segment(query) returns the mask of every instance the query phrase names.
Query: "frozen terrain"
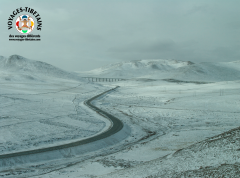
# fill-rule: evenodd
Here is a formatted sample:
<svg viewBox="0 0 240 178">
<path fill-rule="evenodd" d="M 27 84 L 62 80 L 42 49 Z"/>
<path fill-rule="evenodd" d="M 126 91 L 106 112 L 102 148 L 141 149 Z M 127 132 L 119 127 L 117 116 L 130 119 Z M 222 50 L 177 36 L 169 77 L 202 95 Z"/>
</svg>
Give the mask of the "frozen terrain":
<svg viewBox="0 0 240 178">
<path fill-rule="evenodd" d="M 157 59 L 153 60 L 139 60 L 124 62 L 117 63 L 102 67 L 91 71 L 83 72 L 79 72 L 80 75 L 87 76 L 108 77 L 125 78 L 129 79 L 136 78 L 164 79 L 171 79 L 187 81 L 214 82 L 218 81 L 235 80 L 240 80 L 240 61 L 228 62 L 216 62 L 218 63 L 210 62 L 195 63 L 188 61 L 181 61 L 170 59 L 169 60 L 165 59 Z"/>
<path fill-rule="evenodd" d="M 2 153 L 13 152 L 11 151 L 62 143 L 94 135 L 104 129 L 107 124 L 102 117 L 81 105 L 82 101 L 117 85 L 121 87 L 93 102 L 96 106 L 120 119 L 132 129 L 129 137 L 115 145 L 85 155 L 52 162 L 17 167 L 0 173 L 4 177 L 15 177 L 19 176 L 44 178 L 57 177 L 101 177 L 105 178 L 120 177 L 216 177 L 224 176 L 229 177 L 239 177 L 240 154 L 239 149 L 240 127 L 240 78 L 240 62 L 216 63 L 206 63 L 194 64 L 190 62 L 171 60 L 142 60 L 115 64 L 96 70 L 79 74 L 69 73 L 73 78 L 65 74 L 58 78 L 56 73 L 45 77 L 46 74 L 36 73 L 39 80 L 30 81 L 22 76 L 18 79 L 8 80 L 1 78 L 1 91 L 1 116 L 0 120 L 1 130 L 5 129 L 0 135 L 0 140 L 3 146 Z M 88 76 L 118 78 L 131 78 L 131 80 L 116 82 L 88 82 L 78 76 Z M 3 68 L 9 75 L 14 72 L 10 70 Z M 18 72 L 25 73 L 21 68 Z M 24 82 L 15 82 L 18 80 L 24 80 Z M 173 80 L 159 80 L 161 79 L 175 79 Z M 11 140 L 11 145 L 6 141 Z"/>
<path fill-rule="evenodd" d="M 84 81 L 79 77 L 78 77 L 73 73 L 64 71 L 64 70 L 58 68 L 46 63 L 39 61 L 30 60 L 18 55 L 13 55 L 7 58 L 7 57 L 0 56 L 0 81 L 10 81 L 15 82 L 28 81 L 30 82 L 35 81 L 42 82 L 57 78 L 79 81 Z"/>
<path fill-rule="evenodd" d="M 36 61 L 26 59 L 20 56 L 15 55 L 8 58 L 1 58 L 1 72 L 4 73 L 1 77 L 1 83 L 0 96 L 1 100 L 0 107 L 1 111 L 0 120 L 0 154 L 4 154 L 19 151 L 28 150 L 56 145 L 82 139 L 94 135 L 98 133 L 110 124 L 104 119 L 83 105 L 83 101 L 97 94 L 106 90 L 108 88 L 98 85 L 93 85 L 86 82 L 82 79 L 74 75 L 54 67 L 48 64 Z M 45 70 L 49 70 L 49 73 L 45 73 Z M 75 76 L 71 79 L 71 75 Z"/>
<path fill-rule="evenodd" d="M 133 143 L 118 152 L 103 156 L 97 156 L 96 158 L 85 161 L 64 169 L 40 176 L 38 177 L 104 177 L 180 177 L 186 175 L 190 177 L 218 177 L 225 174 L 233 177 L 238 177 L 239 160 L 240 156 L 239 151 L 239 128 L 232 131 L 228 131 L 240 126 L 239 116 L 240 112 L 239 108 L 240 100 L 239 94 L 240 90 L 240 81 L 224 82 L 220 82 L 208 84 L 183 84 L 163 82 L 131 82 L 118 83 L 121 87 L 114 93 L 95 102 L 97 106 L 115 115 L 131 126 L 135 142 L 128 140 Z M 224 135 L 214 136 L 223 133 Z"/>
</svg>

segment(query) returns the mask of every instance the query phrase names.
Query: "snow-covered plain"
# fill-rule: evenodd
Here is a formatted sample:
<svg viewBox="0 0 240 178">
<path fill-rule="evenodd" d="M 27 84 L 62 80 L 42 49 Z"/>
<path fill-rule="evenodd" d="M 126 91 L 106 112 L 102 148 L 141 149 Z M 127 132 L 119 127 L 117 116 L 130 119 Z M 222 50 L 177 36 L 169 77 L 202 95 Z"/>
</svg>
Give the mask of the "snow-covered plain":
<svg viewBox="0 0 240 178">
<path fill-rule="evenodd" d="M 194 64 L 190 62 L 185 62 L 170 60 L 145 60 L 135 65 L 136 61 L 127 63 L 127 66 L 133 66 L 137 69 L 125 67 L 119 71 L 121 76 L 113 74 L 117 71 L 108 69 L 108 75 L 96 74 L 96 70 L 88 73 L 89 76 L 102 76 L 126 78 L 132 78 L 137 77 L 142 78 L 118 82 L 86 83 L 86 81 L 76 82 L 70 79 L 54 79 L 47 82 L 32 82 L 20 84 L 6 80 L 2 80 L 1 91 L 1 99 L 6 100 L 1 107 L 7 108 L 5 115 L 1 115 L 1 126 L 9 139 L 0 137 L 7 146 L 6 140 L 12 140 L 12 142 L 25 137 L 29 138 L 29 143 L 34 143 L 29 132 L 33 132 L 33 138 L 40 142 L 41 136 L 37 130 L 30 129 L 31 124 L 44 130 L 47 140 L 51 140 L 49 144 L 55 144 L 59 143 L 53 135 L 61 135 L 61 142 L 77 138 L 82 138 L 84 134 L 93 135 L 105 127 L 104 122 L 100 117 L 80 105 L 81 101 L 117 85 L 120 86 L 117 90 L 95 101 L 95 105 L 119 118 L 131 128 L 131 135 L 123 141 L 113 146 L 79 157 L 69 158 L 58 163 L 50 163 L 43 165 L 13 168 L 0 174 L 6 177 L 13 177 L 19 175 L 19 168 L 25 176 L 30 177 L 34 175 L 39 178 L 64 177 L 156 177 L 218 177 L 223 175 L 227 177 L 239 177 L 239 166 L 240 158 L 239 147 L 240 129 L 230 130 L 240 126 L 240 117 L 240 87 L 238 62 L 226 63 L 214 63 Z M 162 71 L 154 72 L 153 77 L 147 78 L 143 71 L 154 70 L 144 65 L 155 62 L 160 66 L 168 65 L 164 72 L 167 76 L 161 75 Z M 16 123 L 16 128 L 20 138 L 12 138 L 5 127 Z M 26 126 L 19 120 L 18 112 L 24 114 Z M 19 145 L 15 148 L 20 149 L 30 148 L 27 144 Z M 170 82 L 164 80 L 158 80 L 168 78 L 177 79 Z M 53 128 L 41 127 L 42 124 L 51 126 Z M 196 70 L 200 65 L 203 73 Z M 44 124 L 43 119 L 51 121 Z M 14 150 L 4 148 L 5 152 Z M 36 122 L 30 122 L 33 118 L 36 118 Z M 66 108 L 59 108 L 63 103 Z M 31 107 L 27 111 L 24 106 Z M 96 122 L 100 123 L 100 127 L 97 127 Z M 136 76 L 130 77 L 131 72 Z M 185 72 L 177 75 L 181 70 Z M 73 132 L 76 128 L 80 132 Z M 74 114 L 76 117 L 67 117 Z M 185 70 L 190 65 L 191 69 Z M 167 78 L 168 74 L 174 74 Z M 48 110 L 49 106 L 54 108 Z M 39 114 L 44 111 L 44 115 Z M 42 143 L 36 146 L 44 145 Z M 223 135 L 215 136 L 223 133 Z"/>
<path fill-rule="evenodd" d="M 65 81 L 59 81 L 59 83 L 18 83 L 20 84 L 9 83 L 1 84 L 0 96 L 1 100 L 0 106 L 1 110 L 1 114 L 0 118 L 1 122 L 0 139 L 0 154 L 2 154 L 19 151 L 39 148 L 57 144 L 87 137 L 96 134 L 103 129 L 108 126 L 104 120 L 81 103 L 85 100 L 89 98 L 93 95 L 97 94 L 96 92 L 102 91 L 106 88 L 96 87 L 89 85 Z"/>
<path fill-rule="evenodd" d="M 5 78 L 1 77 L 0 83 L 1 87 L 0 94 L 1 101 L 0 106 L 1 110 L 0 121 L 1 126 L 0 135 L 0 154 L 4 154 L 13 152 L 46 147 L 52 145 L 57 145 L 61 143 L 69 142 L 73 140 L 77 140 L 94 135 L 101 131 L 110 124 L 87 108 L 83 106 L 82 102 L 94 95 L 106 90 L 107 87 L 104 87 L 97 85 L 88 84 L 80 79 L 76 80 L 66 80 L 69 74 L 54 67 L 40 62 L 30 60 L 17 56 L 12 56 L 1 62 L 1 71 L 13 78 Z M 33 72 L 36 78 L 41 79 L 41 81 L 32 79 L 24 78 L 28 73 L 29 77 Z M 41 66 L 44 71 L 46 65 L 52 70 L 48 75 L 41 71 Z M 12 80 L 18 77 L 18 81 Z M 60 78 L 56 78 L 56 77 L 59 73 Z"/>
<path fill-rule="evenodd" d="M 240 137 L 239 130 L 231 134 L 227 134 L 223 140 L 219 139 L 209 139 L 209 141 L 202 141 L 237 127 L 240 125 L 239 116 L 240 112 L 239 105 L 240 81 L 228 82 L 222 82 L 207 84 L 183 84 L 163 82 L 131 82 L 129 83 L 123 82 L 117 84 L 121 86 L 117 91 L 95 102 L 97 106 L 119 117 L 131 127 L 135 141 L 129 140 L 132 144 L 117 152 L 85 161 L 64 169 L 37 177 L 104 177 L 174 177 L 180 177 L 185 175 L 190 175 L 190 177 L 209 177 L 217 172 L 215 177 L 230 173 L 229 177 L 238 175 L 235 170 L 240 158 L 239 149 L 239 140 L 235 140 Z M 232 137 L 226 136 L 232 135 Z M 215 142 L 210 140 L 216 140 Z"/>
</svg>

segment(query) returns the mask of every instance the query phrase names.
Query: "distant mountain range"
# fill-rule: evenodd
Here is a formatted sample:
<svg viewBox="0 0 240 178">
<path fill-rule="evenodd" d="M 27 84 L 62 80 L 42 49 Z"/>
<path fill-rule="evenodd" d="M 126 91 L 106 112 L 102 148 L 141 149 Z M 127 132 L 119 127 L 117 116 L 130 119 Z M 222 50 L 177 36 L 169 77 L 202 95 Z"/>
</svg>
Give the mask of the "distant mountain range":
<svg viewBox="0 0 240 178">
<path fill-rule="evenodd" d="M 211 82 L 218 81 L 240 80 L 240 61 L 228 62 L 209 62 L 195 63 L 188 61 L 181 61 L 170 59 L 150 59 L 148 60 L 137 60 L 112 64 L 93 70 L 85 72 L 78 72 L 80 75 L 85 76 L 111 77 L 128 78 L 140 78 L 163 79 L 172 79 L 190 81 L 207 81 Z"/>
<path fill-rule="evenodd" d="M 93 76 L 92 77 L 121 78 L 131 79 L 134 78 L 161 79 L 171 79 L 187 81 L 197 81 L 208 82 L 227 81 L 240 80 L 240 61 L 228 62 L 209 62 L 195 63 L 188 61 L 181 61 L 170 59 L 160 59 L 138 60 L 131 61 L 125 62 L 121 62 L 108 65 L 100 68 L 85 72 L 70 72 L 63 70 L 44 62 L 27 59 L 21 56 L 17 55 L 13 55 L 7 58 L 0 55 L 0 80 L 11 81 L 43 81 L 51 79 L 62 79 L 82 81 L 85 80 L 81 77 Z"/>
</svg>

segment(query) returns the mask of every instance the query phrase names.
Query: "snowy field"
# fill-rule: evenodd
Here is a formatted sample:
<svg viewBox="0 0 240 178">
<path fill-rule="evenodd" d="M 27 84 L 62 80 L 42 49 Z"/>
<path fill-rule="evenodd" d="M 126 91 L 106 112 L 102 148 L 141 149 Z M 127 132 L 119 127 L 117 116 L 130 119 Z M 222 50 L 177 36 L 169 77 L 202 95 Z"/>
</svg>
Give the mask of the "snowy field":
<svg viewBox="0 0 240 178">
<path fill-rule="evenodd" d="M 22 151 L 52 146 L 83 139 L 97 134 L 102 131 L 106 130 L 109 126 L 110 122 L 95 113 L 83 104 L 84 101 L 110 88 L 96 84 L 92 84 L 70 73 L 64 71 L 48 64 L 23 58 L 22 56 L 13 55 L 8 58 L 0 57 L 0 108 L 0 154 L 3 154 Z"/>
<path fill-rule="evenodd" d="M 194 64 L 190 62 L 184 62 L 173 60 L 145 60 L 115 64 L 86 73 L 88 76 L 109 77 L 131 78 L 130 74 L 137 78 L 125 81 L 111 82 L 89 82 L 81 78 L 81 74 L 69 73 L 44 63 L 28 60 L 18 56 L 12 56 L 8 58 L 0 57 L 0 67 L 1 71 L 0 80 L 0 114 L 0 154 L 51 146 L 83 139 L 97 134 L 109 127 L 109 122 L 104 118 L 83 105 L 83 101 L 116 86 L 121 87 L 95 100 L 93 104 L 118 118 L 131 129 L 130 136 L 114 145 L 89 153 L 57 160 L 52 160 L 31 164 L 19 165 L 0 172 L 1 177 L 25 177 L 48 178 L 83 177 L 87 178 L 98 177 L 106 178 L 119 177 L 146 177 L 150 178 L 157 177 L 218 177 L 222 175 L 229 177 L 239 177 L 239 171 L 240 154 L 239 149 L 240 127 L 240 84 L 239 77 L 240 71 L 239 62 L 225 63 L 212 63 Z M 165 78 L 171 73 L 171 77 Z"/>
<path fill-rule="evenodd" d="M 240 111 L 239 107 L 240 101 L 240 81 L 224 82 L 220 82 L 208 84 L 196 84 L 190 83 L 184 84 L 180 83 L 158 82 L 132 82 L 126 82 L 118 83 L 121 87 L 115 92 L 94 103 L 99 107 L 115 115 L 120 118 L 130 126 L 132 130 L 134 140 L 128 140 L 133 144 L 118 152 L 107 156 L 95 158 L 73 166 L 66 169 L 53 172 L 38 177 L 93 177 L 145 177 L 150 176 L 157 177 L 172 176 L 177 175 L 176 169 L 180 176 L 181 171 L 192 170 L 198 170 L 203 167 L 210 166 L 216 166 L 227 163 L 232 164 L 239 160 L 239 152 L 230 153 L 221 148 L 213 148 L 203 150 L 209 154 L 209 159 L 206 153 L 199 154 L 199 148 L 203 148 L 203 146 L 197 148 L 195 152 L 189 155 L 187 151 L 179 156 L 172 156 L 175 152 L 213 136 L 223 133 L 240 125 Z M 164 174 L 160 175 L 161 170 Z M 168 158 L 164 159 L 168 154 Z"/>
<path fill-rule="evenodd" d="M 70 142 L 74 140 L 80 140 L 96 134 L 102 130 L 108 127 L 110 123 L 105 123 L 108 121 L 100 117 L 85 106 L 83 105 L 83 101 L 98 93 L 105 90 L 107 88 L 88 85 L 75 82 L 65 81 L 60 81 L 55 83 L 21 83 L 17 84 L 9 83 L 2 83 L 1 86 L 0 96 L 1 100 L 0 106 L 1 110 L 0 123 L 0 154 L 39 148 Z"/>
</svg>

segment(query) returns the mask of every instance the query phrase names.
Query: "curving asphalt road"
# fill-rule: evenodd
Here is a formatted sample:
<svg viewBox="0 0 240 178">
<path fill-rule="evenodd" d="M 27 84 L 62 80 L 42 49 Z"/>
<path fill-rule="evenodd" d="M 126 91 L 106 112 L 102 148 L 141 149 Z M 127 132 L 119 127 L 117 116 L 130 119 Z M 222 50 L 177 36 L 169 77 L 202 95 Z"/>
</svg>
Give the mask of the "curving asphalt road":
<svg viewBox="0 0 240 178">
<path fill-rule="evenodd" d="M 114 88 L 104 92 L 85 101 L 84 104 L 88 106 L 90 108 L 94 110 L 105 117 L 109 119 L 112 123 L 111 127 L 106 131 L 100 134 L 90 138 L 83 140 L 70 143 L 61 145 L 44 148 L 36 149 L 34 150 L 24 151 L 12 153 L 0 155 L 0 159 L 6 158 L 10 158 L 20 156 L 28 155 L 33 154 L 40 153 L 57 150 L 73 147 L 86 144 L 89 143 L 108 137 L 116 133 L 122 129 L 123 127 L 123 123 L 117 118 L 106 112 L 91 104 L 92 101 L 105 94 L 119 87 L 120 86 L 118 86 Z"/>
</svg>

